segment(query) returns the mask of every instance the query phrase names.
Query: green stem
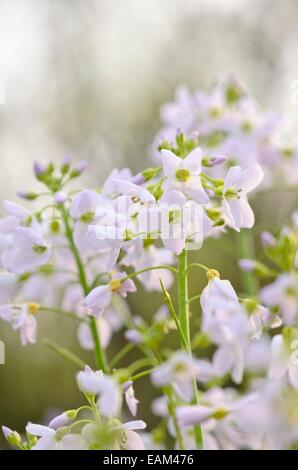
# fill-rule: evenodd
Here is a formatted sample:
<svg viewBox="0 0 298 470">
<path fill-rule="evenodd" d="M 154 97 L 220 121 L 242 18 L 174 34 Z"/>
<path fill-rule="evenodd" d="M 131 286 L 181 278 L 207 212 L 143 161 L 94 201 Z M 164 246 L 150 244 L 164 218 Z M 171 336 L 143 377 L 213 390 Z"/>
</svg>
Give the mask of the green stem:
<svg viewBox="0 0 298 470">
<path fill-rule="evenodd" d="M 69 426 L 68 425 L 68 430 L 70 431 L 77 426 L 80 425 L 92 423 L 94 422 L 90 419 L 81 419 L 77 421 Z"/>
<path fill-rule="evenodd" d="M 173 421 L 176 436 L 179 449 L 180 450 L 184 450 L 184 446 L 183 439 L 179 426 L 177 419 L 176 412 L 176 408 L 173 396 L 173 391 L 171 387 L 168 387 L 164 389 L 164 393 L 167 395 L 168 399 L 168 408 L 169 414 L 171 417 Z"/>
<path fill-rule="evenodd" d="M 249 230 L 242 229 L 239 233 L 236 234 L 237 238 L 237 242 L 239 257 L 242 258 L 255 259 L 255 249 L 254 244 L 253 233 Z M 259 289 L 258 281 L 257 280 L 252 273 L 241 270 L 241 274 L 244 291 L 251 295 L 256 295 Z"/>
<path fill-rule="evenodd" d="M 98 368 L 102 370 L 104 373 L 109 372 L 109 369 L 107 365 L 106 357 L 105 352 L 101 345 L 100 336 L 98 332 L 97 327 L 96 319 L 94 316 L 90 316 L 89 323 L 94 343 L 95 351 L 95 355 Z"/>
<path fill-rule="evenodd" d="M 128 367 L 130 374 L 132 374 L 136 372 L 140 369 L 146 366 L 152 365 L 152 360 L 147 357 L 145 357 L 137 360 Z"/>
<path fill-rule="evenodd" d="M 201 295 L 202 294 L 197 294 L 199 295 L 196 295 L 192 297 L 188 300 L 189 305 L 190 304 L 194 301 L 200 299 Z"/>
<path fill-rule="evenodd" d="M 189 313 L 188 302 L 188 286 L 186 272 L 187 274 L 187 251 L 183 250 L 178 259 L 178 294 L 179 316 L 180 325 L 188 348 L 190 341 Z"/>
<path fill-rule="evenodd" d="M 187 350 L 187 343 L 184 334 L 180 325 L 179 319 L 176 313 L 172 300 L 163 283 L 161 279 L 160 278 L 160 282 L 164 297 L 164 299 L 175 322 L 180 338 L 182 347 Z"/>
<path fill-rule="evenodd" d="M 154 266 L 145 268 L 139 271 L 134 272 L 128 275 L 123 279 L 121 281 L 123 282 L 127 280 L 128 279 L 130 279 L 139 275 L 146 272 L 159 269 L 159 270 L 163 270 L 165 269 L 170 271 L 176 274 L 177 273 L 177 269 L 171 266 L 164 265 L 160 265 L 158 266 Z"/>
<path fill-rule="evenodd" d="M 194 266 L 209 270 L 205 266 L 198 263 L 189 266 L 188 269 L 187 262 L 187 253 L 185 250 L 179 255 L 178 264 L 178 295 L 179 313 L 179 317 L 181 328 L 186 339 L 188 353 L 192 358 L 192 354 L 190 338 L 189 306 L 188 289 L 188 282 L 187 275 L 190 267 Z M 199 424 L 198 426 L 194 426 L 194 434 L 196 445 L 198 449 L 203 449 L 204 447 L 202 428 Z M 193 385 L 195 397 L 195 403 L 199 404 L 199 398 L 196 380 L 194 377 L 193 381 Z"/>
<path fill-rule="evenodd" d="M 83 289 L 85 295 L 87 296 L 89 292 L 89 287 L 88 285 L 84 267 L 78 250 L 74 242 L 72 229 L 69 224 L 68 218 L 68 214 L 64 206 L 61 206 L 61 212 L 65 227 L 66 236 L 69 242 L 70 247 L 72 252 L 75 259 L 78 270 L 80 282 Z M 100 335 L 98 334 L 96 321 L 95 317 L 90 317 L 89 323 L 94 343 L 94 348 L 97 367 L 103 371 L 103 372 L 107 372 L 106 360 L 104 351 L 101 345 L 100 339 Z"/>
<path fill-rule="evenodd" d="M 152 368 L 147 370 L 146 370 L 139 373 L 131 377 L 130 378 L 131 381 L 135 381 L 148 375 L 152 373 L 154 369 Z"/>
<path fill-rule="evenodd" d="M 70 318 L 80 322 L 86 322 L 86 320 L 85 318 L 81 318 L 71 312 L 66 311 L 62 309 L 57 308 L 53 308 L 44 306 L 40 306 L 39 309 L 40 310 L 44 312 L 53 313 Z"/>
<path fill-rule="evenodd" d="M 68 360 L 74 364 L 80 369 L 84 369 L 85 365 L 85 364 L 80 358 L 70 351 L 68 349 L 61 347 L 49 339 L 48 338 L 44 338 L 44 343 L 51 349 L 59 354 L 63 357 Z"/>
<path fill-rule="evenodd" d="M 190 269 L 197 268 L 201 269 L 205 271 L 206 271 L 206 272 L 210 270 L 211 269 L 206 266 L 200 263 L 194 263 L 190 264 L 187 268 L 185 272 L 186 274 L 186 275 L 192 270 Z"/>
<path fill-rule="evenodd" d="M 115 367 L 121 359 L 123 359 L 136 345 L 132 343 L 128 343 L 118 352 L 110 362 L 110 365 L 111 369 Z"/>
</svg>

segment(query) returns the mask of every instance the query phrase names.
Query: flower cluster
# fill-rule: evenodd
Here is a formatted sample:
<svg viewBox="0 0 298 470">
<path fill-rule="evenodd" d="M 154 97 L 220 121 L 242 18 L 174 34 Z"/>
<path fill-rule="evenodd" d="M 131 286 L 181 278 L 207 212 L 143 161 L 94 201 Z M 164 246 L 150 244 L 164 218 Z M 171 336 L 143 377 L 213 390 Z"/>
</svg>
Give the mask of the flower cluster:
<svg viewBox="0 0 298 470">
<path fill-rule="evenodd" d="M 211 167 L 225 159 L 224 167 L 238 165 L 245 168 L 255 163 L 261 165 L 265 172 L 265 177 L 261 188 L 282 184 L 295 186 L 298 182 L 298 151 L 294 144 L 289 144 L 285 137 L 287 132 L 286 119 L 276 113 L 264 112 L 253 98 L 249 96 L 241 82 L 234 76 L 228 75 L 214 86 L 209 93 L 199 90 L 193 94 L 185 87 L 181 86 L 177 89 L 174 101 L 163 106 L 161 110 L 161 117 L 164 127 L 156 136 L 153 146 L 153 155 L 155 160 L 160 161 L 160 154 L 156 149 L 165 144 L 170 146 L 174 145 L 177 134 L 183 132 L 192 140 L 198 142 L 207 157 L 211 153 L 213 157 L 206 158 L 205 163 Z M 213 176 L 223 176 L 222 168 L 216 166 L 210 169 Z"/>
<path fill-rule="evenodd" d="M 236 81 L 230 79 L 215 87 L 211 94 L 198 93 L 193 96 L 185 89 L 178 90 L 177 100 L 161 109 L 165 127 L 159 134 L 154 166 L 134 176 L 128 169 L 113 170 L 100 188 L 73 190 L 73 183 L 85 169 L 85 163 L 74 165 L 67 156 L 60 165 L 35 163 L 35 176 L 43 188 L 37 191 L 20 191 L 19 196 L 26 201 L 34 201 L 32 210 L 10 201 L 4 201 L 5 216 L 0 222 L 0 318 L 19 331 L 22 345 L 37 342 L 39 318 L 44 315 L 66 315 L 78 323 L 78 340 L 81 347 L 94 353 L 95 365 L 91 370 L 80 358 L 49 340 L 48 345 L 75 363 L 80 369 L 76 380 L 86 399 L 86 405 L 63 413 L 53 419 L 48 426 L 28 423 L 25 436 L 4 426 L 3 431 L 8 443 L 20 449 L 126 449 L 163 448 L 169 445 L 179 449 L 243 449 L 292 448 L 297 445 L 298 349 L 298 220 L 295 212 L 292 224 L 275 234 L 262 232 L 262 260 L 241 259 L 240 264 L 245 276 L 263 284 L 260 289 L 249 289 L 239 296 L 229 281 L 222 279 L 217 269 L 198 263 L 188 264 L 188 251 L 200 249 L 208 237 L 219 239 L 229 228 L 237 232 L 254 227 L 254 215 L 248 197 L 264 181 L 273 183 L 277 160 L 282 156 L 275 142 L 277 117 L 261 112 Z M 137 416 L 139 400 L 135 396 L 133 383 L 147 376 L 162 395 L 151 404 L 152 412 L 160 418 L 160 424 L 149 432 L 137 433 L 147 427 L 142 420 L 127 421 L 126 414 Z M 163 303 L 150 322 L 132 312 L 126 300 L 140 285 L 148 292 L 157 291 L 162 294 Z M 206 273 L 207 285 L 194 297 L 188 296 L 188 276 L 198 268 Z M 121 332 L 126 343 L 112 358 L 108 348 L 115 332 Z M 133 348 L 142 356 L 126 366 L 119 367 Z M 176 305 L 168 291 L 177 283 L 178 301 Z M 168 335 L 176 345 L 170 351 L 166 344 Z M 196 327 L 190 320 L 191 314 L 197 316 Z M 144 396 L 140 404 L 148 406 Z"/>
</svg>

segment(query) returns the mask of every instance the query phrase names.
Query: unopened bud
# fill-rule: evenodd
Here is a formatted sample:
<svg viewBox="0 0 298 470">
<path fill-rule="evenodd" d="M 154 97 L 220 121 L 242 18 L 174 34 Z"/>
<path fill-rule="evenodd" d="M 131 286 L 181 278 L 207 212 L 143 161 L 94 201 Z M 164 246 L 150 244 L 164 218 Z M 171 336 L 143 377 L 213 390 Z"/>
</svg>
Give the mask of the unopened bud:
<svg viewBox="0 0 298 470">
<path fill-rule="evenodd" d="M 30 201 L 34 200 L 38 197 L 38 193 L 31 191 L 24 191 L 22 190 L 17 192 L 18 197 L 19 197 L 26 200 Z"/>
<path fill-rule="evenodd" d="M 75 165 L 71 171 L 70 176 L 71 178 L 75 178 L 81 175 L 86 168 L 87 167 L 87 163 L 85 161 L 81 161 Z"/>
<path fill-rule="evenodd" d="M 37 162 L 34 162 L 34 172 L 37 178 L 43 176 L 47 171 L 47 166 L 40 162 L 35 161 Z"/>
<path fill-rule="evenodd" d="M 267 231 L 263 231 L 261 234 L 261 238 L 262 244 L 264 247 L 268 247 L 273 246 L 275 245 L 276 241 L 274 237 L 271 233 Z"/>
<path fill-rule="evenodd" d="M 64 204 L 66 201 L 68 197 L 66 193 L 62 191 L 59 191 L 55 193 L 54 199 L 57 204 Z"/>
<path fill-rule="evenodd" d="M 256 276 L 261 277 L 273 277 L 277 274 L 275 272 L 262 263 L 255 260 L 249 259 L 240 259 L 239 264 L 240 268 L 247 272 L 251 272 L 255 274 Z"/>
<path fill-rule="evenodd" d="M 239 261 L 239 265 L 242 270 L 246 272 L 251 272 L 255 270 L 257 265 L 257 263 L 255 260 L 249 259 L 242 259 Z"/>
<path fill-rule="evenodd" d="M 21 438 L 18 432 L 14 431 L 9 428 L 5 426 L 2 426 L 2 430 L 5 438 L 12 446 L 17 446 L 21 444 Z"/>
<path fill-rule="evenodd" d="M 125 338 L 130 342 L 135 344 L 139 344 L 143 342 L 143 337 L 142 335 L 139 331 L 132 329 L 131 330 L 127 330 L 125 333 Z"/>
<path fill-rule="evenodd" d="M 227 156 L 219 154 L 215 155 L 209 156 L 204 157 L 202 161 L 202 165 L 206 167 L 213 167 L 217 165 L 219 165 L 223 163 L 227 160 Z"/>
<path fill-rule="evenodd" d="M 70 423 L 72 417 L 68 416 L 68 412 L 65 413 L 63 413 L 56 417 L 49 423 L 49 427 L 56 430 L 56 429 L 66 426 Z M 76 417 L 75 415 L 73 419 Z M 71 411 L 73 411 L 72 409 Z M 74 411 L 76 411 L 75 409 Z"/>
<path fill-rule="evenodd" d="M 61 165 L 60 170 L 63 175 L 67 174 L 70 169 L 71 161 L 71 160 L 70 156 L 66 155 L 63 160 Z"/>
</svg>

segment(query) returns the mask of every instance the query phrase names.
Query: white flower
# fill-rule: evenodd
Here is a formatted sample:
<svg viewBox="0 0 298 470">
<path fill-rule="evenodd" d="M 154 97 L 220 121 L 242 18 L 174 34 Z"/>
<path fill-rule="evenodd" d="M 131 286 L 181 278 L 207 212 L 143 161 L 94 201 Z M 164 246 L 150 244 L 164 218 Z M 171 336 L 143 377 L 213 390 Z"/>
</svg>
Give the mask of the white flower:
<svg viewBox="0 0 298 470">
<path fill-rule="evenodd" d="M 279 307 L 279 313 L 285 325 L 293 325 L 297 321 L 298 315 L 298 305 L 297 296 L 298 290 L 297 285 L 297 279 L 295 275 L 291 273 L 283 273 L 278 276 L 274 282 L 263 287 L 260 292 L 260 296 L 261 300 L 266 306 L 274 308 L 275 307 Z"/>
<path fill-rule="evenodd" d="M 117 273 L 112 276 L 110 282 L 106 285 L 101 285 L 93 289 L 87 296 L 84 300 L 83 305 L 89 310 L 90 314 L 98 317 L 109 305 L 111 303 L 113 294 L 118 293 L 120 296 L 125 298 L 129 292 L 134 293 L 136 289 L 134 282 L 130 279 L 122 280 L 126 278 L 125 273 Z"/>
<path fill-rule="evenodd" d="M 245 310 L 240 305 L 236 293 L 229 281 L 220 279 L 218 274 L 214 269 L 207 272 L 210 279 L 207 285 L 203 291 L 200 299 L 203 313 L 202 330 L 218 347 L 213 357 L 212 363 L 213 371 L 216 376 L 222 376 L 231 370 L 231 376 L 236 383 L 240 383 L 242 379 L 245 363 L 245 354 L 249 341 L 250 327 L 248 317 Z"/>
<path fill-rule="evenodd" d="M 24 346 L 30 343 L 36 343 L 37 322 L 35 316 L 38 310 L 39 306 L 33 303 L 29 303 L 27 304 L 22 304 L 18 305 L 14 304 L 8 304 L 0 306 L 0 318 L 5 321 L 11 322 L 14 330 L 20 330 L 20 334 L 21 344 Z"/>
<path fill-rule="evenodd" d="M 125 432 L 126 437 L 126 441 L 123 447 L 127 450 L 145 450 L 145 446 L 141 438 L 135 431 L 136 430 L 141 430 L 146 428 L 146 424 L 145 422 L 141 420 L 136 420 L 138 421 L 132 421 L 122 424 L 122 428 Z"/>
<path fill-rule="evenodd" d="M 191 358 L 188 353 L 181 351 L 177 351 L 172 355 L 170 359 L 155 369 L 152 373 L 151 377 L 153 384 L 159 387 L 171 384 L 177 393 L 183 400 L 190 401 L 194 395 L 193 381 L 198 380 L 203 382 L 209 380 L 213 377 L 210 364 L 206 361 Z"/>
<path fill-rule="evenodd" d="M 17 227 L 13 234 L 11 245 L 5 249 L 2 255 L 2 262 L 3 266 L 14 273 L 21 274 L 33 270 L 38 267 L 47 264 L 50 258 L 52 253 L 50 244 L 46 241 L 38 231 L 25 227 Z"/>
<path fill-rule="evenodd" d="M 108 197 L 112 199 L 114 197 L 118 196 L 119 194 L 117 183 L 115 183 L 115 180 L 130 181 L 132 177 L 132 174 L 130 169 L 128 168 L 118 169 L 114 168 L 111 172 L 106 179 L 104 183 L 102 188 L 101 193 L 104 197 Z"/>
<path fill-rule="evenodd" d="M 124 383 L 124 394 L 126 403 L 130 411 L 133 416 L 136 416 L 137 412 L 137 407 L 140 401 L 136 399 L 132 381 L 131 381 Z"/>
<path fill-rule="evenodd" d="M 216 310 L 221 309 L 229 309 L 234 308 L 239 306 L 238 298 L 236 293 L 229 280 L 221 280 L 218 273 L 214 270 L 210 270 L 208 274 L 209 278 L 209 282 L 202 292 L 200 299 L 200 301 L 203 313 L 205 316 L 209 316 L 213 315 Z"/>
<path fill-rule="evenodd" d="M 134 270 L 138 271 L 151 266 L 168 265 L 172 265 L 174 261 L 174 257 L 172 252 L 163 248 L 157 248 L 153 243 L 143 247 L 143 240 L 137 240 L 127 248 L 125 257 L 121 260 L 121 264 L 125 266 L 133 266 Z M 141 281 L 143 286 L 146 291 L 160 291 L 160 279 L 161 277 L 167 290 L 170 288 L 173 282 L 173 274 L 168 270 L 164 270 L 150 270 L 137 276 L 138 280 Z"/>
<path fill-rule="evenodd" d="M 240 166 L 231 167 L 229 171 L 224 183 L 223 200 L 223 211 L 226 216 L 228 224 L 233 228 L 238 231 L 242 228 L 251 228 L 254 224 L 254 215 L 247 199 L 247 194 L 257 186 L 263 180 L 263 171 L 259 165 L 254 165 L 242 171 Z"/>
<path fill-rule="evenodd" d="M 78 373 L 77 378 L 78 385 L 81 391 L 85 393 L 92 393 L 99 397 L 98 404 L 100 411 L 104 416 L 113 417 L 117 416 L 121 402 L 121 395 L 119 387 L 117 383 L 113 378 L 106 375 L 101 371 L 92 371 L 87 365 L 84 371 Z"/>
<path fill-rule="evenodd" d="M 1 272 L 0 275 L 0 304 L 7 302 L 12 300 L 17 290 L 17 276 L 14 274 L 6 272 Z"/>
<path fill-rule="evenodd" d="M 72 201 L 72 205 L 70 211 L 70 215 L 75 221 L 74 240 L 77 247 L 80 251 L 84 252 L 90 250 L 87 240 L 88 225 L 94 221 L 97 207 L 103 200 L 102 196 L 95 191 L 86 189 L 77 194 Z"/>
<path fill-rule="evenodd" d="M 280 380 L 286 375 L 292 387 L 298 390 L 298 361 L 294 359 L 295 353 L 295 348 L 291 348 L 287 343 L 282 335 L 277 335 L 272 338 L 271 344 L 271 358 L 269 370 L 269 377 Z M 298 346 L 298 339 L 292 343 L 295 344 L 296 342 L 296 350 Z"/>
<path fill-rule="evenodd" d="M 64 435 L 60 440 L 59 435 L 59 430 L 57 431 L 53 428 L 41 425 L 36 424 L 29 422 L 26 427 L 26 431 L 30 434 L 40 438 L 37 442 L 32 448 L 32 450 L 87 450 L 87 445 L 80 435 L 76 434 L 70 434 Z"/>
<path fill-rule="evenodd" d="M 165 149 L 161 150 L 163 167 L 166 178 L 167 176 L 166 185 L 166 189 L 176 189 L 182 191 L 184 195 L 193 199 L 199 203 L 208 203 L 209 199 L 202 185 L 200 177 L 202 154 L 201 149 L 196 148 L 183 159 L 179 158 L 171 151 Z"/>
</svg>

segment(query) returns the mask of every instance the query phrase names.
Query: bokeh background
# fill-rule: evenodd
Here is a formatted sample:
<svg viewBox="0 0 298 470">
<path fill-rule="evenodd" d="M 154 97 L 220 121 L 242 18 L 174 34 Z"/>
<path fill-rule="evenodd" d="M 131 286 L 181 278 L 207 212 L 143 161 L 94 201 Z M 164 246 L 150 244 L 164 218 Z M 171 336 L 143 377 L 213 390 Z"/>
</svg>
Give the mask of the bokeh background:
<svg viewBox="0 0 298 470">
<path fill-rule="evenodd" d="M 33 188 L 32 165 L 34 160 L 58 160 L 68 153 L 75 160 L 87 159 L 90 168 L 85 177 L 85 185 L 99 186 L 113 167 L 130 166 L 135 174 L 150 162 L 150 145 L 159 125 L 159 106 L 171 99 L 178 84 L 185 84 L 193 90 L 200 88 L 208 89 L 218 77 L 235 71 L 262 105 L 288 115 L 290 136 L 298 135 L 298 104 L 291 99 L 291 83 L 298 78 L 297 39 L 298 9 L 296 0 L 143 0 L 137 0 L 0 0 L 0 81 L 5 87 L 5 103 L 0 105 L 0 199 L 15 199 L 15 189 Z M 75 368 L 47 349 L 40 340 L 36 347 L 21 348 L 18 335 L 11 331 L 11 326 L 0 323 L 0 339 L 6 343 L 6 365 L 0 366 L 0 423 L 21 430 L 28 420 L 43 421 L 57 409 L 74 407 L 81 401 L 74 380 Z M 258 226 L 275 226 L 287 219 L 297 200 L 297 193 L 264 195 L 254 201 Z M 217 267 L 241 289 L 239 272 L 234 254 L 232 240 L 227 236 L 219 247 L 207 243 L 199 255 L 202 261 Z M 68 348 L 78 348 L 74 326 L 68 319 L 44 318 L 39 321 L 39 337 L 49 336 Z M 129 299 L 134 313 L 150 318 L 161 302 L 158 295 L 146 295 L 142 292 Z M 204 279 L 197 274 L 190 289 L 197 292 Z M 109 351 L 110 356 L 119 349 L 122 339 L 117 336 Z M 144 379 L 137 387 L 139 393 L 151 394 Z M 147 418 L 148 410 L 142 409 L 139 417 Z"/>
</svg>

